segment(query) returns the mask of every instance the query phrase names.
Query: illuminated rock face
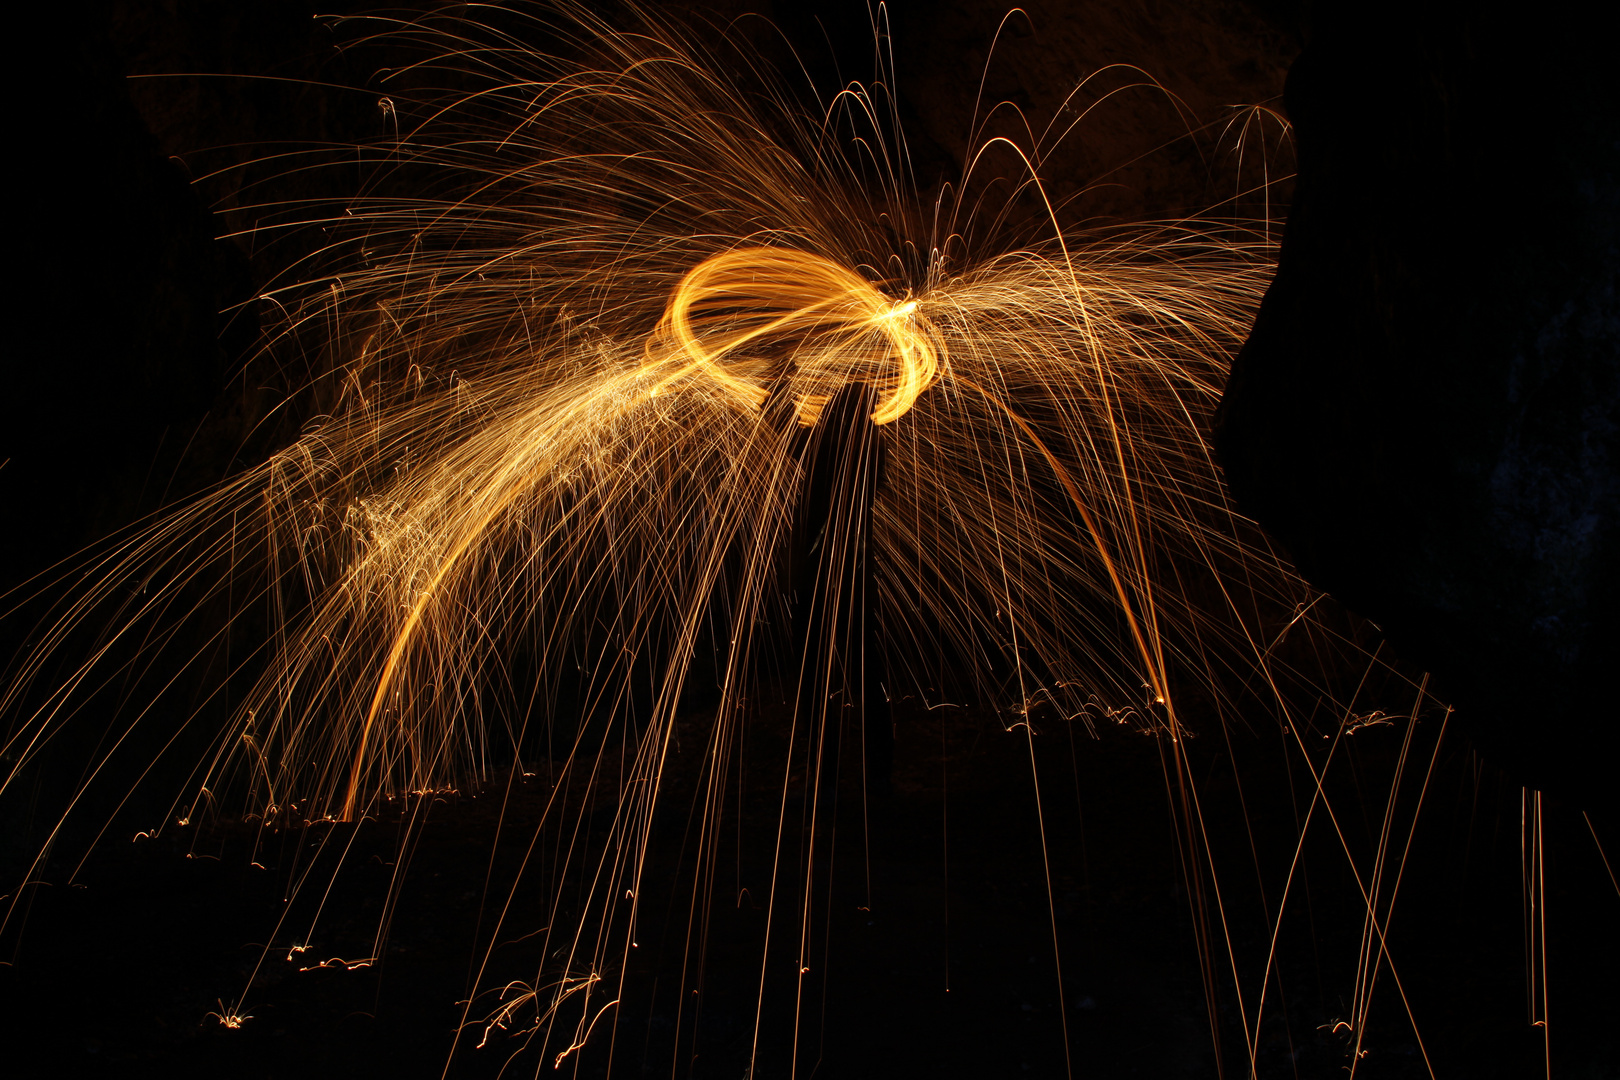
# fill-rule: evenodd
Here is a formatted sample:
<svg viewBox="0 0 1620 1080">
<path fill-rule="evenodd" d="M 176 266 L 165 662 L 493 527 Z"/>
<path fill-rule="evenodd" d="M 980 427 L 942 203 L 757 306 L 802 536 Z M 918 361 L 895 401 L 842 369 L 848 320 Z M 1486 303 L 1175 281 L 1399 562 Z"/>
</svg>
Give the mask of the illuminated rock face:
<svg viewBox="0 0 1620 1080">
<path fill-rule="evenodd" d="M 1403 657 L 1433 670 L 1441 693 L 1455 702 L 1485 754 L 1530 783 L 1568 790 L 1587 803 L 1604 801 L 1616 713 L 1606 684 L 1616 665 L 1615 542 L 1620 376 L 1620 316 L 1615 293 L 1620 254 L 1620 123 L 1613 70 L 1595 35 L 1566 10 L 1509 23 L 1442 4 L 1396 20 L 1347 4 L 1323 21 L 1290 75 L 1286 101 L 1298 135 L 1299 179 L 1277 276 L 1222 402 L 1219 439 L 1228 479 L 1242 506 L 1284 542 L 1310 579 L 1380 625 Z"/>
</svg>

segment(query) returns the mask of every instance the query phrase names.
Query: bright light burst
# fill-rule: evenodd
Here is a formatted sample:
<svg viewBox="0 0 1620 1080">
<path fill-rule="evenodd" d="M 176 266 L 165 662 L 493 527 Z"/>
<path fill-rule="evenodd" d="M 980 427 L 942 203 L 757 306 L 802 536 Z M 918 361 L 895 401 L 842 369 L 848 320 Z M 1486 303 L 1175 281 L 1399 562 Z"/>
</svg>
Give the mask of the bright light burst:
<svg viewBox="0 0 1620 1080">
<path fill-rule="evenodd" d="M 71 716 L 128 673 L 190 671 L 215 687 L 191 722 L 218 725 L 177 816 L 226 807 L 276 820 L 361 820 L 395 797 L 496 781 L 543 726 L 577 740 L 568 762 L 616 800 L 608 838 L 569 850 L 588 892 L 573 922 L 548 929 L 548 968 L 504 1000 L 490 1025 L 532 1026 L 554 1058 L 579 1047 L 619 992 L 675 713 L 701 655 L 713 656 L 721 692 L 709 736 L 702 828 L 714 829 L 750 695 L 798 678 L 784 570 L 804 480 L 806 431 L 843 386 L 870 385 L 887 461 L 872 507 L 873 608 L 895 695 L 983 703 L 1017 724 L 1041 708 L 1089 722 L 1105 716 L 1179 739 L 1178 686 L 1216 695 L 1245 679 L 1284 695 L 1315 692 L 1268 651 L 1279 628 L 1312 594 L 1230 508 L 1207 438 L 1210 416 L 1272 272 L 1265 232 L 1192 221 L 1076 234 L 1044 199 L 1039 162 L 1055 131 L 1009 148 L 1027 165 L 1000 190 L 973 170 L 943 192 L 920 192 L 882 84 L 849 87 L 816 116 L 765 70 L 736 75 L 681 30 L 645 14 L 628 30 L 569 6 L 560 14 L 494 12 L 485 26 L 446 16 L 377 24 L 421 62 L 389 77 L 385 110 L 398 132 L 362 153 L 368 185 L 341 206 L 268 209 L 264 234 L 313 223 L 328 241 L 265 298 L 284 317 L 268 336 L 268 354 L 313 357 L 321 414 L 291 446 L 117 542 L 60 605 L 6 690 L 13 779 Z M 159 723 L 161 680 L 149 673 L 89 772 L 93 784 L 127 732 Z M 90 619 L 109 627 L 71 676 L 41 689 L 42 676 Z M 621 725 L 630 745 L 623 776 L 596 777 L 597 727 Z M 219 650 L 269 629 L 219 677 Z M 773 915 L 791 927 L 792 901 L 772 897 Z"/>
</svg>

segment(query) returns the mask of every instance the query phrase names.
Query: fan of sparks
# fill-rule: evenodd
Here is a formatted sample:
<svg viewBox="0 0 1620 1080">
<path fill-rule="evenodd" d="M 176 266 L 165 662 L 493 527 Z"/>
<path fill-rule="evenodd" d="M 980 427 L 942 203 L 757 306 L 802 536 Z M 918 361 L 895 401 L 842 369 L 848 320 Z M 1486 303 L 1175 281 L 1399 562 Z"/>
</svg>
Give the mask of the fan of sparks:
<svg viewBox="0 0 1620 1080">
<path fill-rule="evenodd" d="M 319 373 L 304 398 L 320 411 L 291 446 L 117 540 L 56 610 L 8 684 L 11 778 L 101 688 L 144 670 L 151 693 L 128 696 L 114 736 L 173 721 L 151 705 L 176 670 L 213 671 L 214 689 L 188 722 L 216 727 L 176 809 L 186 817 L 210 805 L 263 816 L 356 821 L 402 795 L 492 782 L 548 724 L 593 747 L 592 726 L 622 724 L 631 741 L 607 844 L 577 853 L 589 895 L 577 924 L 549 930 L 557 970 L 538 974 L 528 1002 L 543 1028 L 570 995 L 607 999 L 629 944 L 648 834 L 683 689 L 698 676 L 716 681 L 705 821 L 725 799 L 725 765 L 757 688 L 797 677 L 784 565 L 803 485 L 805 435 L 840 388 L 865 383 L 887 451 L 882 487 L 871 497 L 873 605 L 893 696 L 979 702 L 1018 724 L 1038 710 L 1132 722 L 1180 737 L 1176 687 L 1254 677 L 1266 667 L 1261 619 L 1296 610 L 1308 591 L 1229 508 L 1207 438 L 1212 411 L 1271 272 L 1260 234 L 1186 222 L 1082 233 L 1065 230 L 1040 181 L 1041 151 L 1065 131 L 995 148 L 1025 172 L 987 179 L 976 156 L 957 184 L 921 192 L 882 84 L 849 86 L 817 114 L 741 51 L 724 63 L 679 29 L 644 14 L 629 31 L 577 10 L 563 17 L 518 11 L 476 26 L 445 16 L 376 26 L 421 61 L 384 81 L 383 140 L 361 150 L 367 185 L 338 205 L 265 209 L 265 235 L 295 225 L 325 229 L 323 245 L 264 295 L 267 355 L 301 357 Z M 42 674 L 93 617 L 108 626 L 70 677 L 41 689 Z M 552 1048 L 576 1046 L 599 1009 L 585 1006 Z M 85 773 L 96 784 L 121 741 L 112 737 Z M 355 148 L 299 162 L 355 168 Z M 217 656 L 233 635 L 239 644 L 222 679 Z"/>
</svg>

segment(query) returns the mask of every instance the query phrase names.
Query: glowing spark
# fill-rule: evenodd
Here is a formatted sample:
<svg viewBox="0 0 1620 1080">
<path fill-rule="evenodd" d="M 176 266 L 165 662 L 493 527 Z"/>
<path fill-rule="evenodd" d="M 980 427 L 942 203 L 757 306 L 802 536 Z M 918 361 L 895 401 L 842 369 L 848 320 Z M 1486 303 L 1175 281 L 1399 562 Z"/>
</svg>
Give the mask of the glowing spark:
<svg viewBox="0 0 1620 1080">
<path fill-rule="evenodd" d="M 717 827 L 726 762 L 751 702 L 798 678 L 783 571 L 804 499 L 806 434 L 844 387 L 869 386 L 884 448 L 883 477 L 867 492 L 873 598 L 895 678 L 925 710 L 968 701 L 994 707 L 1032 734 L 1031 709 L 1182 736 L 1172 684 L 1206 679 L 1212 661 L 1282 696 L 1321 689 L 1270 653 L 1268 629 L 1311 610 L 1312 594 L 1231 509 L 1205 437 L 1212 410 L 1271 273 L 1265 232 L 1192 224 L 1079 235 L 1051 215 L 1044 240 L 1003 238 L 981 181 L 969 175 L 936 200 L 914 190 L 866 92 L 848 88 L 827 117 L 805 117 L 787 94 L 746 93 L 684 37 L 649 16 L 646 34 L 627 34 L 567 5 L 589 62 L 541 55 L 490 29 L 465 93 L 394 86 L 378 105 L 395 136 L 364 161 L 393 171 L 402 140 L 433 181 L 414 199 L 371 193 L 310 212 L 342 277 L 282 283 L 263 294 L 285 320 L 269 330 L 265 352 L 304 355 L 313 333 L 325 366 L 308 405 L 317 416 L 294 443 L 130 537 L 68 595 L 0 698 L 10 728 L 3 784 L 9 784 L 114 672 L 166 670 L 180 612 L 231 612 L 182 669 L 250 628 L 272 628 L 216 697 L 235 696 L 198 773 L 205 796 L 163 814 L 183 826 L 227 797 L 271 827 L 322 824 L 322 842 L 394 800 L 406 819 L 440 798 L 489 787 L 501 761 L 523 761 L 525 724 L 573 726 L 541 828 L 555 827 L 571 781 L 612 802 L 606 839 L 581 834 L 556 873 L 586 881 L 569 925 L 546 921 L 536 977 L 503 984 L 478 1044 L 515 1027 L 566 1060 L 619 1002 L 655 810 L 660 808 L 680 697 L 700 650 L 712 650 L 720 673 L 698 827 L 706 845 Z M 95 786 L 123 735 L 160 722 L 168 684 L 121 691 L 132 705 L 85 774 Z M 455 17 L 424 16 L 395 29 L 454 65 L 481 31 Z M 67 678 L 47 687 L 51 664 L 97 621 L 109 627 Z M 620 776 L 598 775 L 607 728 L 624 735 Z M 1047 208 L 1030 146 L 1014 187 Z M 770 889 L 759 903 L 780 928 L 791 890 Z M 532 686 L 508 693 L 519 659 L 532 670 Z M 212 1016 L 233 1029 L 250 1017 L 222 1005 Z"/>
</svg>

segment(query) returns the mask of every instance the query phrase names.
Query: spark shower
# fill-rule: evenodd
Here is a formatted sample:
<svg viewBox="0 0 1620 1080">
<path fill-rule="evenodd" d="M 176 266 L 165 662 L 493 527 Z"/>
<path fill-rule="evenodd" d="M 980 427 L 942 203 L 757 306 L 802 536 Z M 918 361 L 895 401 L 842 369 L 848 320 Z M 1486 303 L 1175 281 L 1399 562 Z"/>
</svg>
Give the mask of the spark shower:
<svg viewBox="0 0 1620 1080">
<path fill-rule="evenodd" d="M 1218 217 L 1081 230 L 1044 184 L 1043 157 L 1062 140 L 1085 138 L 1084 112 L 1022 139 L 987 134 L 1008 107 L 982 103 L 963 176 L 930 190 L 913 176 L 879 34 L 876 79 L 807 108 L 805 91 L 742 45 L 724 55 L 650 11 L 615 20 L 569 5 L 343 22 L 346 33 L 384 36 L 419 59 L 381 80 L 385 139 L 289 156 L 285 169 L 343 169 L 363 179 L 340 203 L 263 207 L 258 233 L 322 238 L 261 295 L 269 322 L 258 358 L 309 370 L 303 435 L 264 460 L 100 544 L 48 591 L 54 604 L 6 675 L 6 785 L 16 784 L 65 738 L 89 748 L 29 876 L 82 834 L 86 806 L 113 808 L 88 825 L 92 843 L 137 789 L 177 777 L 148 833 L 211 817 L 246 818 L 268 832 L 387 817 L 417 823 L 436 792 L 502 791 L 542 752 L 561 770 L 533 837 L 569 835 L 554 874 L 577 898 L 542 910 L 487 896 L 495 923 L 466 1007 L 463 1043 L 512 1032 L 545 1069 L 618 1036 L 657 815 L 687 813 L 699 864 L 688 901 L 696 913 L 712 902 L 743 741 L 768 711 L 786 725 L 773 869 L 752 1040 L 780 1013 L 801 1029 L 808 965 L 786 982 L 766 975 L 772 947 L 803 955 L 827 918 L 818 898 L 838 814 L 877 798 L 858 725 L 840 744 L 846 700 L 816 679 L 829 653 L 863 645 L 883 652 L 884 697 L 936 710 L 967 704 L 1033 743 L 1050 724 L 1128 726 L 1160 741 L 1195 907 L 1213 898 L 1186 738 L 1217 732 L 1231 710 L 1259 702 L 1297 742 L 1381 721 L 1354 708 L 1356 684 L 1378 665 L 1230 504 L 1208 442 L 1210 416 L 1272 272 L 1271 223 Z M 791 564 L 811 439 L 830 403 L 854 386 L 884 444 L 882 476 L 866 494 L 871 568 L 860 611 L 820 611 L 815 627 L 870 614 L 870 633 L 796 635 L 796 606 L 855 602 L 835 589 L 797 600 Z M 706 693 L 700 790 L 677 798 L 664 783 L 680 716 L 696 686 Z M 484 977 L 497 938 L 541 937 L 544 961 L 521 981 Z M 320 922 L 272 927 L 260 966 L 307 947 Z M 1197 925 L 1210 991 L 1230 942 L 1208 918 Z M 1270 963 L 1243 1000 L 1252 1071 Z M 1368 899 L 1367 996 L 1382 960 L 1377 885 Z M 692 943 L 668 977 L 695 988 L 703 950 Z M 252 1013 L 248 993 L 219 1007 L 232 1026 Z M 10 888 L 9 919 L 29 891 Z M 1425 696 L 1408 685 L 1413 723 Z"/>
</svg>

